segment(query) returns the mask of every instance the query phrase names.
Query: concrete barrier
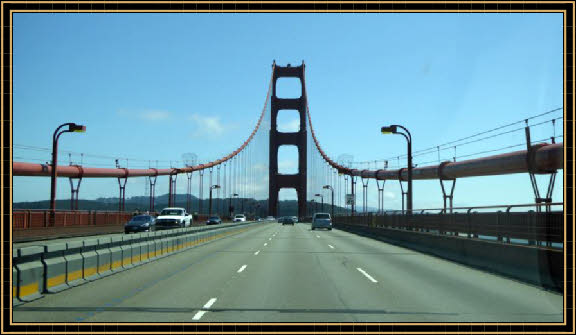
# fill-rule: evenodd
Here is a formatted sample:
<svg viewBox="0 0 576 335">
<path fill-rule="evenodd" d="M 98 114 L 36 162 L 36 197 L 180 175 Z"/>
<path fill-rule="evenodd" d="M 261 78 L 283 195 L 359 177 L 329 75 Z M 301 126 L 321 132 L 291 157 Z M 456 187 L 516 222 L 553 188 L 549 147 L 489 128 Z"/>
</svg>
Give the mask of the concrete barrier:
<svg viewBox="0 0 576 335">
<path fill-rule="evenodd" d="M 148 252 L 147 257 L 149 261 L 152 261 L 156 259 L 156 254 L 155 256 L 156 250 L 156 245 L 154 241 L 156 236 L 154 232 L 151 232 L 146 235 L 146 241 Z"/>
<path fill-rule="evenodd" d="M 110 252 L 111 244 L 111 237 L 106 237 L 104 238 L 99 238 L 98 243 L 95 250 L 97 255 L 98 267 L 97 271 L 100 276 L 107 276 L 112 274 L 111 263 L 112 265 L 111 256 L 111 250 Z"/>
<path fill-rule="evenodd" d="M 96 252 L 96 247 L 98 243 L 98 239 L 92 239 L 90 240 L 84 240 L 81 254 L 83 258 L 83 278 L 87 280 L 92 281 L 100 278 L 101 277 L 98 273 L 98 255 Z"/>
<path fill-rule="evenodd" d="M 18 299 L 22 301 L 30 301 L 38 299 L 42 297 L 42 292 L 44 285 L 44 266 L 41 261 L 41 259 L 44 249 L 39 246 L 32 246 L 18 249 L 18 256 L 15 263 L 18 273 Z"/>
<path fill-rule="evenodd" d="M 131 261 L 133 266 L 135 266 L 140 265 L 141 261 L 141 254 L 140 256 L 141 250 L 140 241 L 141 237 L 141 233 L 137 233 L 132 235 L 133 238 L 131 244 L 130 243 L 131 249 Z"/>
<path fill-rule="evenodd" d="M 22 301 L 18 299 L 18 271 L 16 265 L 15 267 L 16 261 L 18 257 L 18 250 L 13 248 L 12 253 L 12 260 L 13 268 L 12 266 L 13 271 L 12 282 L 12 299 L 13 306 L 17 306 L 23 303 Z"/>
<path fill-rule="evenodd" d="M 131 244 L 133 239 L 133 236 L 129 235 L 124 235 L 122 238 L 122 242 L 120 246 L 120 247 L 122 251 L 122 266 L 124 269 L 128 269 L 133 267 L 132 262 L 132 248 Z"/>
<path fill-rule="evenodd" d="M 180 252 L 184 250 L 185 236 L 185 230 L 188 230 L 186 229 L 180 229 L 179 233 L 178 231 L 177 233 L 175 241 L 176 242 L 176 246 L 175 248 L 177 252 Z"/>
<path fill-rule="evenodd" d="M 45 270 L 45 284 L 44 291 L 50 293 L 56 293 L 69 288 L 70 287 L 66 282 L 67 267 L 65 258 L 63 257 L 67 247 L 65 243 L 57 243 L 57 244 L 44 245 L 44 251 L 42 255 L 42 260 Z"/>
<path fill-rule="evenodd" d="M 165 233 L 161 231 L 160 231 L 153 233 L 155 234 L 154 238 L 155 250 L 155 258 L 158 259 L 164 257 L 164 243 L 163 241 Z"/>
<path fill-rule="evenodd" d="M 64 254 L 64 257 L 66 261 L 66 266 L 67 270 L 66 275 L 66 283 L 71 287 L 77 286 L 85 283 L 86 281 L 83 277 L 83 258 L 81 254 L 83 243 L 82 241 L 67 242 L 67 248 Z"/>
<path fill-rule="evenodd" d="M 150 237 L 150 234 L 151 233 L 147 232 L 142 234 L 142 237 L 140 242 L 141 246 L 141 262 L 146 263 L 150 262 L 149 255 L 150 249 L 150 245 L 149 241 Z"/>
<path fill-rule="evenodd" d="M 121 247 L 122 241 L 122 236 L 112 236 L 111 239 L 110 250 L 111 266 L 111 270 L 114 274 L 114 272 L 118 272 L 124 270 L 122 266 L 122 251 Z"/>
<path fill-rule="evenodd" d="M 230 227 L 186 228 L 172 230 L 85 240 L 16 249 L 13 252 L 13 295 L 13 307 L 42 297 L 44 293 L 55 293 L 114 273 L 146 262 L 189 249 L 194 246 L 246 230 L 247 226 Z"/>
<path fill-rule="evenodd" d="M 368 227 L 358 225 L 338 224 L 336 228 L 380 240 L 385 242 L 415 250 L 486 271 L 499 274 L 548 289 L 561 292 L 563 288 L 563 251 L 531 246 L 510 244 L 459 237 L 393 229 Z"/>
</svg>

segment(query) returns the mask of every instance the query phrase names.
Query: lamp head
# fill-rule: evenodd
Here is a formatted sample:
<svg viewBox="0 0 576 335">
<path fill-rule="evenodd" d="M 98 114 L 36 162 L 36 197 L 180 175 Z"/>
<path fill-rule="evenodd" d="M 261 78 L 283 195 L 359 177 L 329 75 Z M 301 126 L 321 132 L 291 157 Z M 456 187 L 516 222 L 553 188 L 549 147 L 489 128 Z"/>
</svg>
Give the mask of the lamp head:
<svg viewBox="0 0 576 335">
<path fill-rule="evenodd" d="M 86 126 L 83 125 L 71 124 L 68 129 L 69 132 L 78 132 L 82 133 L 86 132 Z"/>
<path fill-rule="evenodd" d="M 384 134 L 392 134 L 397 133 L 397 126 L 391 125 L 393 126 L 387 126 L 381 127 L 381 133 Z"/>
</svg>

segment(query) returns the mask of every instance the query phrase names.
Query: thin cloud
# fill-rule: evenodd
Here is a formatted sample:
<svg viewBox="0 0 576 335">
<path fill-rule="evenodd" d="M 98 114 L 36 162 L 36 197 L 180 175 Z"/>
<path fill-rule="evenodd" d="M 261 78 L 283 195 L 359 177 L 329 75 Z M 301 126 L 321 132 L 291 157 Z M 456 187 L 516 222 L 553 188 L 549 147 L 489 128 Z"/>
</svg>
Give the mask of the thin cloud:
<svg viewBox="0 0 576 335">
<path fill-rule="evenodd" d="M 213 136 L 216 135 L 221 135 L 225 132 L 226 128 L 221 122 L 219 117 L 215 117 L 203 116 L 198 114 L 194 114 L 189 117 L 189 119 L 194 122 L 195 128 L 191 135 L 194 137 L 201 137 L 209 135 Z"/>
<path fill-rule="evenodd" d="M 286 171 L 289 173 L 297 173 L 298 168 L 297 163 L 296 161 L 292 160 L 284 160 L 278 162 L 278 170 L 281 171 Z"/>
<path fill-rule="evenodd" d="M 278 124 L 278 131 L 283 132 L 295 132 L 299 131 L 300 125 L 300 119 L 296 118 L 298 119 L 293 119 L 293 120 L 289 122 L 283 123 Z"/>
<path fill-rule="evenodd" d="M 165 120 L 171 118 L 171 113 L 167 111 L 161 110 L 138 110 L 120 109 L 116 111 L 118 115 L 123 117 L 136 118 L 147 121 L 158 121 Z"/>
<path fill-rule="evenodd" d="M 141 113 L 140 113 L 139 117 L 142 119 L 150 121 L 157 121 L 169 119 L 171 115 L 172 114 L 166 111 L 156 110 L 152 110 L 150 111 L 145 111 Z"/>
</svg>

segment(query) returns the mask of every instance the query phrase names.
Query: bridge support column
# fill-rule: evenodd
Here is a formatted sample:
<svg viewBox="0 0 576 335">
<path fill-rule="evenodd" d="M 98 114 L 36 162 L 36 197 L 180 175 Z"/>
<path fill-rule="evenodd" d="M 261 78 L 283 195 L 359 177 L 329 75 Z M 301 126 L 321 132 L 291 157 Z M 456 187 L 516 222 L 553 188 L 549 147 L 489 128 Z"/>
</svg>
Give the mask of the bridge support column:
<svg viewBox="0 0 576 335">
<path fill-rule="evenodd" d="M 127 181 L 127 177 L 118 177 L 119 191 L 119 212 L 123 212 L 125 209 L 125 190 Z"/>
<path fill-rule="evenodd" d="M 153 176 L 150 176 L 149 179 L 150 194 L 149 195 L 150 199 L 149 200 L 149 212 L 152 213 L 155 211 L 155 187 L 157 179 L 157 175 Z M 157 169 L 156 172 L 157 174 Z"/>
<path fill-rule="evenodd" d="M 199 173 L 199 187 L 198 206 L 198 214 L 201 215 L 202 213 L 202 207 L 203 189 L 203 182 L 204 170 L 200 170 Z"/>
<path fill-rule="evenodd" d="M 269 192 L 268 215 L 278 216 L 278 193 L 281 188 L 293 188 L 296 190 L 298 199 L 298 217 L 303 218 L 307 213 L 306 209 L 307 197 L 307 127 L 306 123 L 307 103 L 304 76 L 305 66 L 303 62 L 302 66 L 292 67 L 289 63 L 287 67 L 276 66 L 274 63 L 271 103 L 271 121 L 269 153 Z M 281 145 L 295 145 L 298 150 L 298 174 L 282 175 L 278 173 L 278 150 Z M 301 85 L 301 95 L 299 98 L 289 99 L 278 98 L 276 92 L 277 80 L 284 77 L 288 77 L 299 78 Z M 286 133 L 277 131 L 277 118 L 279 110 L 295 110 L 299 112 L 300 126 L 299 131 Z"/>
<path fill-rule="evenodd" d="M 79 190 L 81 183 L 83 175 L 83 169 L 80 165 L 76 165 L 76 167 L 80 170 L 80 174 L 78 178 L 69 177 L 69 181 L 71 190 L 70 209 L 73 210 L 78 210 L 78 202 Z M 74 183 L 73 179 L 77 179 L 77 182 L 75 186 Z"/>
<path fill-rule="evenodd" d="M 187 213 L 191 213 L 192 212 L 191 207 L 191 201 L 192 181 L 192 172 L 186 172 L 187 182 L 187 186 L 186 205 L 186 209 Z"/>
<path fill-rule="evenodd" d="M 354 216 L 355 212 L 355 198 L 356 200 L 355 194 L 356 176 L 351 175 L 350 177 L 351 181 L 351 192 L 352 196 L 351 211 L 351 216 Z"/>
<path fill-rule="evenodd" d="M 172 207 L 175 203 L 176 187 L 176 182 L 178 170 L 174 169 L 169 175 L 169 196 L 168 207 Z"/>
<path fill-rule="evenodd" d="M 383 214 L 384 212 L 384 191 L 385 181 L 387 180 L 382 180 L 382 183 L 380 187 L 380 180 L 376 179 L 375 178 L 378 191 L 378 214 Z"/>
<path fill-rule="evenodd" d="M 448 178 L 444 175 L 443 170 L 446 164 L 450 163 L 450 161 L 446 161 L 439 164 L 438 169 L 438 174 L 440 185 L 442 190 L 443 198 L 443 213 L 448 213 L 447 208 L 447 200 L 449 200 L 449 213 L 453 213 L 453 196 L 456 182 L 456 178 Z M 444 185 L 444 181 L 452 182 L 449 194 Z"/>
<path fill-rule="evenodd" d="M 363 188 L 363 215 L 366 215 L 367 211 L 367 199 L 368 187 L 369 179 L 361 178 L 361 180 Z"/>
</svg>

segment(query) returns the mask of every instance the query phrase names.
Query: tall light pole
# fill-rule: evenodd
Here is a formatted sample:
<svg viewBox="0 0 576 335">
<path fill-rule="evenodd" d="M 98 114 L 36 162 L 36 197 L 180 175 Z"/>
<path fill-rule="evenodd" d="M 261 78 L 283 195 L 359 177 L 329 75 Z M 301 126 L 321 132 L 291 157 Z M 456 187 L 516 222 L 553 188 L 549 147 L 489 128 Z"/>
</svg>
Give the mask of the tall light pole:
<svg viewBox="0 0 576 335">
<path fill-rule="evenodd" d="M 412 215 L 413 207 L 413 201 L 412 178 L 412 141 L 410 132 L 404 127 L 400 125 L 392 125 L 387 127 L 382 127 L 381 130 L 382 134 L 401 134 L 406 138 L 407 142 L 407 150 L 408 180 L 407 203 L 407 213 Z M 398 132 L 398 128 L 400 128 L 406 132 Z"/>
<path fill-rule="evenodd" d="M 55 224 L 56 196 L 56 186 L 57 170 L 58 140 L 61 134 L 68 132 L 80 132 L 82 133 L 86 131 L 86 126 L 80 125 L 73 123 L 66 123 L 61 125 L 57 128 L 53 134 L 52 151 L 52 159 L 51 182 L 50 212 L 50 223 L 53 227 Z M 68 126 L 68 130 L 61 130 L 64 126 Z"/>
<path fill-rule="evenodd" d="M 315 196 L 320 197 L 321 197 L 321 211 L 324 212 L 324 206 L 323 195 L 321 194 L 315 194 Z"/>
<path fill-rule="evenodd" d="M 236 212 L 238 205 L 238 200 L 239 194 L 235 193 L 234 192 L 233 196 L 236 200 L 234 200 L 234 204 L 235 204 L 234 208 L 234 212 Z"/>
<path fill-rule="evenodd" d="M 331 185 L 326 185 L 322 187 L 324 188 L 322 189 L 330 189 L 331 191 L 331 217 L 334 218 L 334 190 Z"/>
<path fill-rule="evenodd" d="M 314 213 L 313 211 L 312 216 L 314 215 L 317 210 L 317 204 L 315 200 L 316 199 L 312 199 L 311 201 L 314 205 Z"/>
<path fill-rule="evenodd" d="M 212 214 L 212 193 L 213 189 L 220 189 L 220 185 L 213 185 L 210 187 L 209 200 L 209 216 L 213 215 Z"/>
<path fill-rule="evenodd" d="M 228 210 L 230 218 L 232 215 L 232 197 L 238 196 L 238 194 L 234 193 L 232 194 L 230 194 L 229 201 L 229 205 Z"/>
</svg>

